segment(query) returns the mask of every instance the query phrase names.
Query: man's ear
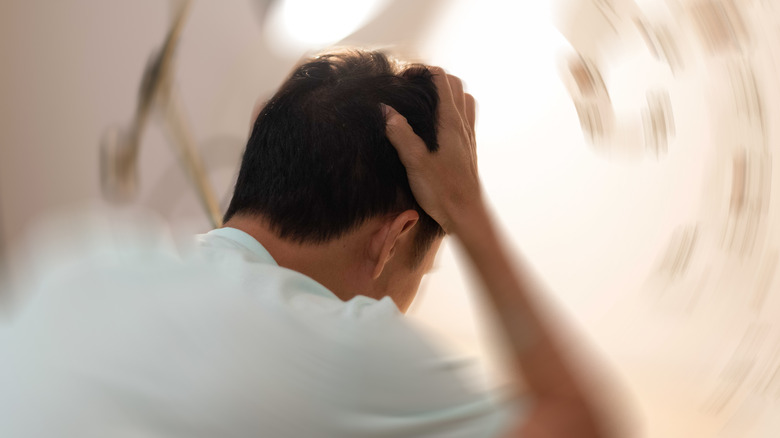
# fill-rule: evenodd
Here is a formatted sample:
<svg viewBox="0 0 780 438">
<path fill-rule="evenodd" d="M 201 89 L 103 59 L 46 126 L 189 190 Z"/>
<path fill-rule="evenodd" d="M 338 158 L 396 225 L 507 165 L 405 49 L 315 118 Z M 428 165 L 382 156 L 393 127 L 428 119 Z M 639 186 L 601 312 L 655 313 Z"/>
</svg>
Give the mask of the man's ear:
<svg viewBox="0 0 780 438">
<path fill-rule="evenodd" d="M 373 263 L 372 278 L 377 279 L 381 274 L 384 269 L 386 264 L 394 255 L 398 241 L 415 226 L 419 218 L 418 212 L 414 210 L 405 210 L 393 218 L 388 220 L 372 237 L 371 248 L 371 262 Z"/>
</svg>

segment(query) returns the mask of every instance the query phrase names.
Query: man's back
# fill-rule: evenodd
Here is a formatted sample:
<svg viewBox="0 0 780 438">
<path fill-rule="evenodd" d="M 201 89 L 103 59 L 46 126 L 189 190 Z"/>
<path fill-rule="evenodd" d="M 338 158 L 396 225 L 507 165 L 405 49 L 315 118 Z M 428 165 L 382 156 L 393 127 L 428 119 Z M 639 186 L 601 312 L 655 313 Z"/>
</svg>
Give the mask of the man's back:
<svg viewBox="0 0 780 438">
<path fill-rule="evenodd" d="M 505 238 L 483 198 L 476 157 L 476 103 L 458 78 L 437 67 L 395 62 L 382 53 L 354 50 L 316 56 L 297 67 L 255 119 L 225 218 L 227 228 L 209 232 L 197 254 L 184 260 L 165 251 L 122 244 L 85 259 L 78 257 L 63 269 L 49 270 L 34 302 L 24 311 L 2 349 L 10 359 L 0 361 L 0 435 L 13 437 L 88 436 L 212 436 L 453 437 L 500 436 L 506 431 L 529 438 L 603 437 L 608 431 L 592 395 L 580 381 L 582 368 L 571 363 L 544 315 L 535 308 L 543 295 L 527 267 L 514 261 Z M 409 307 L 446 233 L 462 247 L 504 332 L 515 379 L 525 381 L 534 403 L 524 410 L 494 403 L 489 396 L 470 389 L 453 367 L 420 338 L 399 313 Z"/>
<path fill-rule="evenodd" d="M 311 436 L 358 437 L 383 436 L 498 436 L 518 415 L 511 405 L 501 407 L 488 397 L 468 387 L 461 370 L 432 348 L 404 318 L 389 296 L 378 301 L 361 295 L 344 303 L 319 283 L 297 272 L 281 268 L 257 241 L 239 230 L 224 228 L 199 237 L 198 249 L 184 257 L 158 248 L 101 248 L 46 279 L 5 340 L 0 401 L 0 433 L 8 437 L 93 436 L 242 436 L 297 437 Z"/>
</svg>

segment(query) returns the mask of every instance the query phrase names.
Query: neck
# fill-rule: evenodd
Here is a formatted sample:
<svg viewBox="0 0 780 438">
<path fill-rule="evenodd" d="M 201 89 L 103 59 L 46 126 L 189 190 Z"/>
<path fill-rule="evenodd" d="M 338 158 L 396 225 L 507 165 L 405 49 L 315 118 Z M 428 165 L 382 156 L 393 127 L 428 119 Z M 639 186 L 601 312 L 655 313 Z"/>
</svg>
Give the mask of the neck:
<svg viewBox="0 0 780 438">
<path fill-rule="evenodd" d="M 358 295 L 365 295 L 375 298 L 381 298 L 373 295 L 374 285 L 369 281 L 370 277 L 369 267 L 364 264 L 362 256 L 364 251 L 363 240 L 360 233 L 352 233 L 344 237 L 318 244 L 300 243 L 280 238 L 263 220 L 256 217 L 242 216 L 237 215 L 230 219 L 224 226 L 238 229 L 245 232 L 262 244 L 280 266 L 299 272 L 315 280 L 327 288 L 343 301 L 347 301 Z"/>
</svg>

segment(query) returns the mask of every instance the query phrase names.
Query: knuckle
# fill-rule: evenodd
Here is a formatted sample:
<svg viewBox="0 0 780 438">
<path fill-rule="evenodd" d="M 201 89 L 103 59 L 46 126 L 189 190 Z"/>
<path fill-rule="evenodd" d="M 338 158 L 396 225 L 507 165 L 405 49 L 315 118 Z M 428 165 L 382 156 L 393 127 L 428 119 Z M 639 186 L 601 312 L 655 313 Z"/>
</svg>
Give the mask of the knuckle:
<svg viewBox="0 0 780 438">
<path fill-rule="evenodd" d="M 386 125 L 393 127 L 401 127 L 405 125 L 408 125 L 407 120 L 404 116 L 399 113 L 395 112 L 388 116 L 386 120 Z"/>
<path fill-rule="evenodd" d="M 438 76 L 445 76 L 446 74 L 445 70 L 442 68 L 438 66 L 429 66 L 428 69 L 433 75 Z"/>
<path fill-rule="evenodd" d="M 454 85 L 459 86 L 463 85 L 462 84 L 462 80 L 458 77 L 454 75 L 450 74 L 447 74 L 446 76 L 449 82 Z"/>
<path fill-rule="evenodd" d="M 408 124 L 406 119 L 402 116 L 398 115 L 393 115 L 387 119 L 386 124 L 386 129 L 388 133 L 395 134 L 402 134 L 410 128 Z"/>
</svg>

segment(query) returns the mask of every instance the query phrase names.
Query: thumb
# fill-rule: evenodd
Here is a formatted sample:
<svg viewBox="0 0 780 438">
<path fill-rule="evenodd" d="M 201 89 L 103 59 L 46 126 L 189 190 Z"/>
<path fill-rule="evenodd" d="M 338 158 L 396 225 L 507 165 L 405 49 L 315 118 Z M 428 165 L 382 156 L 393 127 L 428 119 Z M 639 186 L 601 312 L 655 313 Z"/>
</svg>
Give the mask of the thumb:
<svg viewBox="0 0 780 438">
<path fill-rule="evenodd" d="M 415 134 L 413 130 L 404 117 L 393 108 L 381 103 L 382 110 L 385 115 L 386 123 L 386 135 L 396 150 L 401 161 L 408 170 L 410 166 L 414 166 L 418 161 L 423 153 L 427 152 L 427 148 L 423 140 Z"/>
</svg>

